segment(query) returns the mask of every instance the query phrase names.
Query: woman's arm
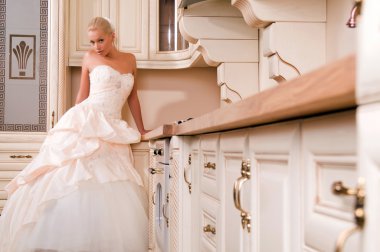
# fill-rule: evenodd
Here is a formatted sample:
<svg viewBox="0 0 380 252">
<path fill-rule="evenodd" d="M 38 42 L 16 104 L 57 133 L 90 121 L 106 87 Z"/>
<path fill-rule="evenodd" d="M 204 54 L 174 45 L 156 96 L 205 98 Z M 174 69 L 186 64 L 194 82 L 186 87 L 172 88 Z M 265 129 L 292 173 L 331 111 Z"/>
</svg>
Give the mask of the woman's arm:
<svg viewBox="0 0 380 252">
<path fill-rule="evenodd" d="M 136 84 L 137 75 L 136 60 L 133 54 L 132 57 L 131 64 L 133 64 L 134 85 L 134 86 L 128 98 L 128 104 L 137 127 L 140 133 L 143 135 L 148 132 L 149 132 L 149 130 L 145 130 L 142 118 L 140 102 L 137 93 Z"/>
<path fill-rule="evenodd" d="M 86 59 L 88 56 L 88 54 L 86 54 L 83 60 L 82 66 L 81 77 L 80 85 L 78 93 L 76 98 L 76 102 L 74 103 L 78 104 L 82 102 L 84 100 L 89 96 L 90 86 L 89 74 L 89 70 L 86 63 Z"/>
<path fill-rule="evenodd" d="M 128 103 L 133 117 L 135 121 L 137 127 L 140 133 L 143 135 L 150 131 L 145 130 L 143 123 L 141 112 L 141 109 L 138 97 L 136 88 L 134 86 L 128 98 Z"/>
</svg>

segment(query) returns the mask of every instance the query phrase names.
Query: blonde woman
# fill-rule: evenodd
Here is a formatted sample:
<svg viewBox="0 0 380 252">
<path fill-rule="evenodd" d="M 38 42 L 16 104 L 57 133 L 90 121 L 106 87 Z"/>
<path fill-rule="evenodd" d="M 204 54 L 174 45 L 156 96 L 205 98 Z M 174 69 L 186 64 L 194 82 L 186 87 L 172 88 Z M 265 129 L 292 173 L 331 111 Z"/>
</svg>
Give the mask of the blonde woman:
<svg viewBox="0 0 380 252">
<path fill-rule="evenodd" d="M 97 17 L 90 21 L 88 28 L 88 37 L 93 48 L 85 54 L 83 61 L 80 87 L 75 106 L 65 113 L 54 128 L 50 130 L 38 154 L 30 164 L 7 185 L 6 189 L 9 195 L 6 205 L 0 218 L 0 252 L 50 251 L 75 252 L 93 251 L 110 252 L 140 252 L 148 250 L 148 230 L 147 201 L 140 177 L 134 167 L 130 144 L 139 142 L 141 135 L 146 133 L 142 120 L 140 105 L 134 83 L 136 76 L 136 61 L 134 55 L 118 51 L 114 44 L 115 34 L 112 26 L 107 18 Z M 139 131 L 130 127 L 121 118 L 121 109 L 127 100 Z"/>
</svg>

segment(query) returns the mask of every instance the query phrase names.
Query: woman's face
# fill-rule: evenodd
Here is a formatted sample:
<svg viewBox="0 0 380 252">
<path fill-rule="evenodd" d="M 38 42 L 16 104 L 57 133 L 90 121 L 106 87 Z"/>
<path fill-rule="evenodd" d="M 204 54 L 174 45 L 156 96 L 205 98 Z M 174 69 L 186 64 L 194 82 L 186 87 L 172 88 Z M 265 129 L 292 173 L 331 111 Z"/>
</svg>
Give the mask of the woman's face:
<svg viewBox="0 0 380 252">
<path fill-rule="evenodd" d="M 98 55 L 105 56 L 109 53 L 113 46 L 114 35 L 113 33 L 109 34 L 104 33 L 102 30 L 99 29 L 89 30 L 88 35 L 89 39 L 92 46 Z"/>
</svg>

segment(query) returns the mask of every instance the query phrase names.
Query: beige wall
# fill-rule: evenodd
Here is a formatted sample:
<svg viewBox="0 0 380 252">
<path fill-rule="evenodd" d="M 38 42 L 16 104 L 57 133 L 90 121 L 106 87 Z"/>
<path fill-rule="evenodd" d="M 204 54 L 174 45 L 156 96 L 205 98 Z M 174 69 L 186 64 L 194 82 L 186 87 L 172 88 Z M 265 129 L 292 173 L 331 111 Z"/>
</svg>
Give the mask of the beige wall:
<svg viewBox="0 0 380 252">
<path fill-rule="evenodd" d="M 219 103 L 220 92 L 217 85 L 216 74 L 216 68 L 194 68 L 175 70 L 150 70 L 142 69 L 138 70 L 137 85 L 139 98 L 141 105 L 143 118 L 146 129 L 153 129 L 163 124 L 172 122 L 190 117 L 196 117 L 213 110 L 219 108 L 220 102 Z M 80 67 L 73 67 L 71 80 L 72 86 L 72 91 L 71 104 L 75 103 L 75 98 L 78 90 L 80 79 Z M 123 110 L 123 118 L 127 120 L 131 125 L 135 124 L 126 105 Z"/>
</svg>

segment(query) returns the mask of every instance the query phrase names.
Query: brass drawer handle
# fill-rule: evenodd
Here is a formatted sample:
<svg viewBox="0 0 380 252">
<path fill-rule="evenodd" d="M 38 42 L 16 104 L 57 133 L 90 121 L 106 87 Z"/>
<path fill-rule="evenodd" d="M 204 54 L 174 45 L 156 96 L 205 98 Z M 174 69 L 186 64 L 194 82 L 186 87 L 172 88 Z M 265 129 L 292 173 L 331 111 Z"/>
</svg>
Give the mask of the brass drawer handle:
<svg viewBox="0 0 380 252">
<path fill-rule="evenodd" d="M 51 120 L 51 128 L 54 128 L 54 125 L 55 113 L 56 112 L 52 111 Z"/>
<path fill-rule="evenodd" d="M 250 179 L 250 172 L 251 164 L 250 166 L 250 161 L 249 159 L 244 161 L 242 161 L 241 170 L 241 174 L 242 176 L 237 179 L 234 184 L 233 191 L 233 197 L 234 203 L 236 208 L 240 211 L 242 228 L 245 229 L 246 227 L 249 234 L 251 230 L 251 216 L 248 211 L 244 210 L 241 205 L 240 195 L 243 184 Z"/>
<path fill-rule="evenodd" d="M 156 205 L 155 199 L 156 191 L 154 191 L 152 197 L 152 204 L 155 205 Z"/>
<path fill-rule="evenodd" d="M 17 158 L 18 159 L 25 158 L 29 159 L 33 157 L 30 155 L 11 155 L 10 158 L 16 159 Z"/>
<path fill-rule="evenodd" d="M 191 181 L 188 180 L 187 176 L 187 172 L 186 172 L 191 166 L 191 154 L 189 154 L 188 162 L 188 166 L 186 167 L 184 167 L 184 180 L 185 182 L 188 186 L 189 194 L 191 194 L 191 192 L 192 186 Z"/>
<path fill-rule="evenodd" d="M 167 205 L 169 204 L 165 204 L 163 205 L 162 206 L 162 213 L 164 218 L 166 222 L 166 226 L 169 227 L 169 217 L 168 217 L 166 212 L 167 208 Z"/>
<path fill-rule="evenodd" d="M 148 169 L 149 171 L 152 175 L 157 174 L 163 174 L 164 172 L 162 168 L 150 168 Z"/>
<path fill-rule="evenodd" d="M 210 224 L 207 225 L 203 227 L 203 232 L 205 233 L 209 232 L 215 235 L 216 234 L 216 230 L 214 226 L 213 228 Z"/>
<path fill-rule="evenodd" d="M 216 164 L 211 162 L 206 162 L 208 163 L 204 163 L 204 168 L 207 168 L 215 170 L 216 168 Z"/>
<path fill-rule="evenodd" d="M 364 188 L 365 184 L 364 178 L 358 178 L 358 184 L 356 188 L 349 188 L 344 185 L 343 182 L 339 181 L 334 182 L 332 186 L 332 192 L 337 195 L 347 196 L 351 196 L 355 197 L 356 203 L 355 201 L 354 213 L 355 221 L 356 225 L 345 230 L 338 236 L 336 243 L 335 252 L 342 252 L 345 244 L 348 238 L 354 233 L 363 229 L 365 222 L 365 214 L 364 210 L 365 200 L 366 193 Z"/>
</svg>

